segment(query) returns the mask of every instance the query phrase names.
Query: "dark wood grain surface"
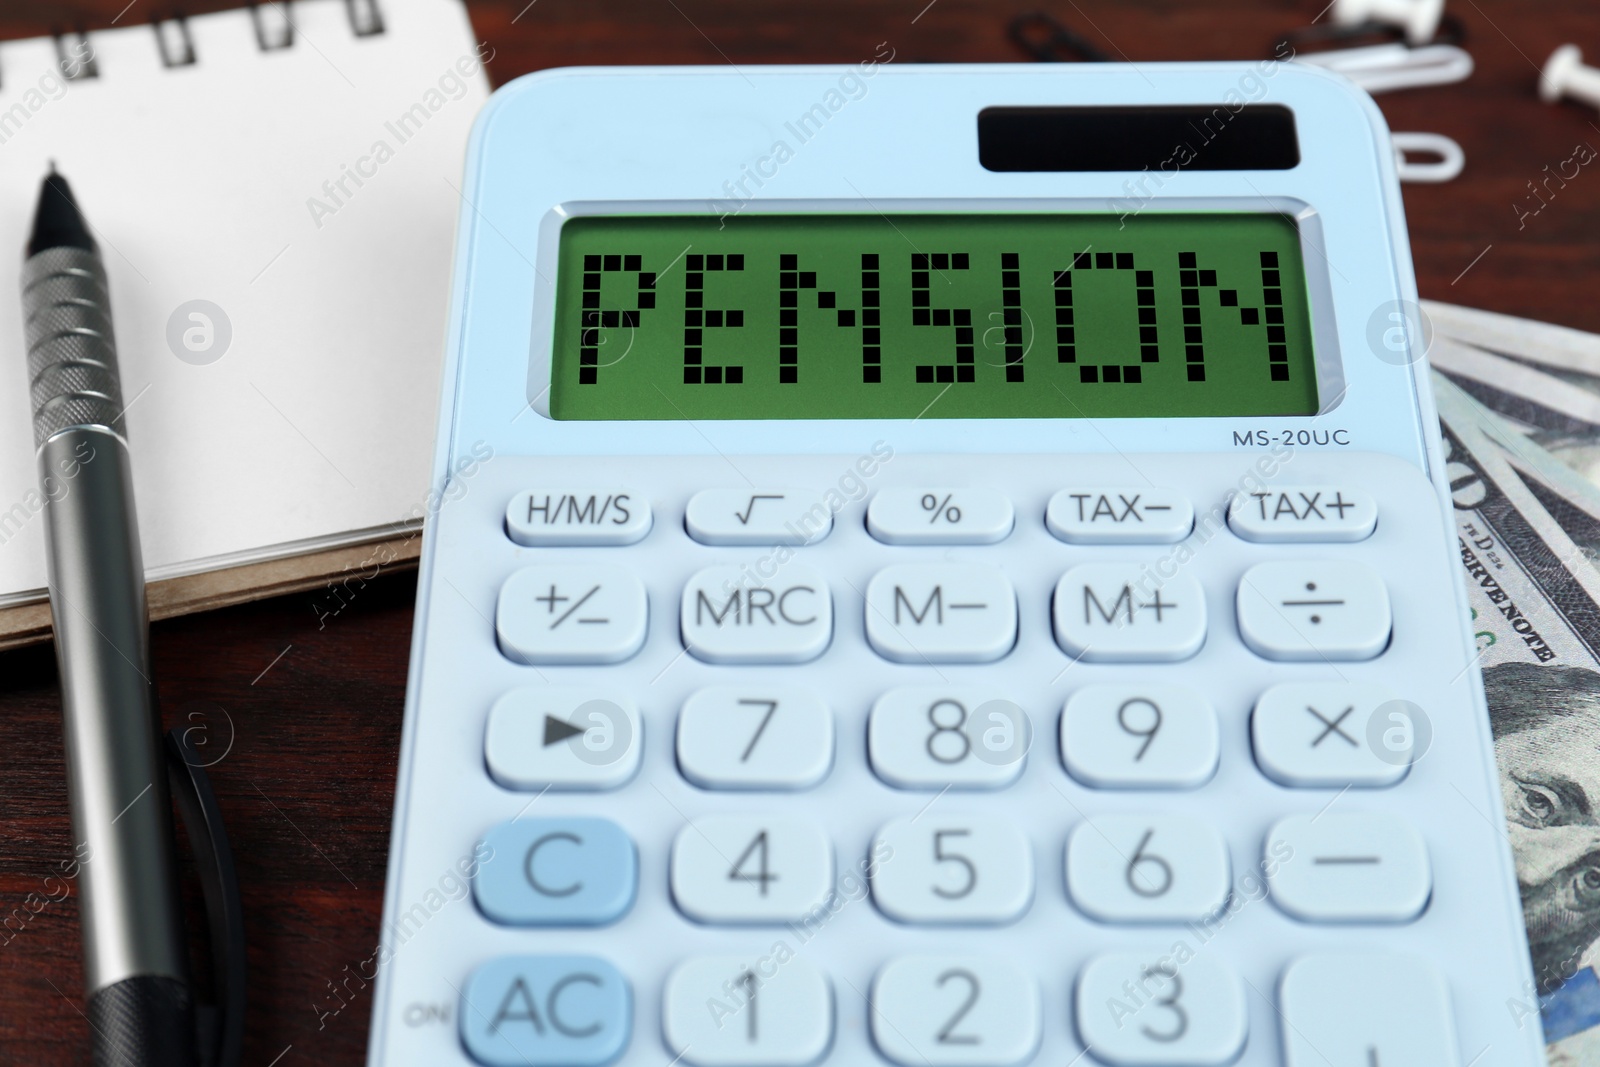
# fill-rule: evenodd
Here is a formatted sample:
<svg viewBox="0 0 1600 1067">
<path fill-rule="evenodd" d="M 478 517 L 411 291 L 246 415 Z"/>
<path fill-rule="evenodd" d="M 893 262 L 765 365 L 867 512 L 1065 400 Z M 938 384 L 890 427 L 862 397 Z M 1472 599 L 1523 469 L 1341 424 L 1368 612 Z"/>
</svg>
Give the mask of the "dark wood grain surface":
<svg viewBox="0 0 1600 1067">
<path fill-rule="evenodd" d="M 363 1060 L 372 989 L 360 979 L 377 941 L 415 582 L 405 574 L 376 579 L 322 624 L 308 594 L 157 624 L 152 632 L 155 667 L 167 724 L 203 726 L 213 754 L 227 753 L 211 770 L 236 848 L 247 913 L 251 997 L 244 1062 L 251 1067 L 358 1064 Z M 1408 186 L 1405 195 L 1421 292 L 1426 296 L 1600 331 L 1600 167 L 1592 163 L 1563 185 L 1542 182 L 1582 145 L 1600 146 L 1600 113 L 1578 105 L 1546 107 L 1534 95 L 1538 68 L 1557 45 L 1572 40 L 1600 57 L 1600 11 L 1591 0 L 1450 0 L 1479 68 L 1467 84 L 1386 96 L 1380 101 L 1394 129 L 1446 132 L 1467 150 L 1467 172 L 1448 186 Z M 534 69 L 573 64 L 845 62 L 868 58 L 886 41 L 900 61 L 1020 61 L 1004 30 L 1011 16 L 1042 7 L 1115 56 L 1134 61 L 1261 58 L 1284 33 L 1312 20 L 1323 0 L 924 0 L 513 0 L 469 4 L 477 35 L 495 49 L 489 72 L 496 85 Z M 59 698 L 52 650 L 47 646 L 0 655 L 0 992 L 0 1063 L 44 1067 L 88 1063 L 74 886 L 59 873 L 72 852 L 60 748 Z M 143 0 L 0 1 L 0 38 L 147 21 L 172 7 Z M 184 6 L 190 14 L 234 5 L 209 0 Z"/>
</svg>

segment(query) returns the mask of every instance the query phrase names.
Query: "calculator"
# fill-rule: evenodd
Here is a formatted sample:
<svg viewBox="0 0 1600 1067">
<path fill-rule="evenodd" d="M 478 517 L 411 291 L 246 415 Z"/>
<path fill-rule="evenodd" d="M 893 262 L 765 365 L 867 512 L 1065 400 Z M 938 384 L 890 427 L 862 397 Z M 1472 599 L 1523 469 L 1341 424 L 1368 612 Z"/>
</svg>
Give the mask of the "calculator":
<svg viewBox="0 0 1600 1067">
<path fill-rule="evenodd" d="M 533 75 L 501 88 L 475 126 L 462 198 L 446 378 L 422 561 L 369 1056 L 372 1066 L 587 1067 L 1021 1067 L 1032 1064 L 1462 1067 L 1543 1062 L 1538 1013 L 1422 349 L 1403 213 L 1386 126 L 1369 98 L 1337 76 L 1287 63 L 1000 66 L 897 65 L 890 50 L 843 67 L 575 69 Z"/>
</svg>

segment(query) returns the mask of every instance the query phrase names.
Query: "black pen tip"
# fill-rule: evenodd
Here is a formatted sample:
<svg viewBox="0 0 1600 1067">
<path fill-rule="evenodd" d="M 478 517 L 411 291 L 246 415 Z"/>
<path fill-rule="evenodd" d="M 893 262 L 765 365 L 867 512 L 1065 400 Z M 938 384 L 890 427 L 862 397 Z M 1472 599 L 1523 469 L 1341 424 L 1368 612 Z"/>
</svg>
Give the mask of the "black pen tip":
<svg viewBox="0 0 1600 1067">
<path fill-rule="evenodd" d="M 30 257 L 50 248 L 71 247 L 95 252 L 96 246 L 66 180 L 57 173 L 52 160 L 50 173 L 42 183 L 26 254 Z"/>
</svg>

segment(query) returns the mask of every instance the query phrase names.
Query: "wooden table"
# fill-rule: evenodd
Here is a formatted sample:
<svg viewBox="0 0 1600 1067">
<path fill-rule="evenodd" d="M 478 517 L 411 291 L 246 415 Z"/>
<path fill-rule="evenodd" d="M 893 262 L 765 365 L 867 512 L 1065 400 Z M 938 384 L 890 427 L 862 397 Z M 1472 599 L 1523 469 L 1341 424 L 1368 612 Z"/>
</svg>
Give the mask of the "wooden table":
<svg viewBox="0 0 1600 1067">
<path fill-rule="evenodd" d="M 371 987 L 357 975 L 376 948 L 415 583 L 402 573 L 361 588 L 346 609 L 320 626 L 308 594 L 157 624 L 153 634 L 155 665 L 167 724 L 204 723 L 228 755 L 212 769 L 238 859 L 248 921 L 250 1001 L 245 1063 L 255 1067 L 362 1063 L 371 1006 Z M 1479 69 L 1467 84 L 1382 98 L 1394 129 L 1441 131 L 1464 145 L 1466 174 L 1446 186 L 1408 186 L 1406 199 L 1421 290 L 1425 296 L 1600 330 L 1600 166 L 1591 164 L 1565 184 L 1531 191 L 1583 144 L 1600 145 L 1600 118 L 1590 108 L 1542 106 L 1534 92 L 1538 67 L 1557 45 L 1572 40 L 1600 55 L 1600 20 L 1591 0 L 1451 0 Z M 1006 38 L 1007 20 L 1037 4 L 1115 56 L 1137 61 L 1262 58 L 1285 32 L 1311 21 L 1323 0 L 734 0 L 487 0 L 469 5 L 477 34 L 495 50 L 488 72 L 497 84 L 536 69 L 571 64 L 849 62 L 871 57 L 885 41 L 898 62 L 1017 60 L 1024 57 Z M 43 1067 L 87 1062 L 76 909 L 70 885 L 53 876 L 72 850 L 60 749 L 59 695 L 49 646 L 0 654 L 0 917 L 11 916 L 0 930 L 0 1061 Z M 0 37 L 147 21 L 157 9 L 145 0 L 6 0 L 0 3 Z M 231 5 L 205 1 L 187 6 L 190 14 Z"/>
</svg>

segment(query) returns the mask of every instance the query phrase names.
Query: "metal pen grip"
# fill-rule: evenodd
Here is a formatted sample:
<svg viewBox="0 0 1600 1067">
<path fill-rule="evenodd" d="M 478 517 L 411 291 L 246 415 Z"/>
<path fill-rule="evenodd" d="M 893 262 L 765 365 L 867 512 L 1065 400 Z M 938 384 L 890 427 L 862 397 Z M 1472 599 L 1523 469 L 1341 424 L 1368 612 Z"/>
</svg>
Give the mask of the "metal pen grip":
<svg viewBox="0 0 1600 1067">
<path fill-rule="evenodd" d="M 149 663 L 147 606 L 127 444 L 120 430 L 122 399 L 105 272 L 95 251 L 64 246 L 44 250 L 24 261 L 23 304 L 40 483 L 47 495 L 46 542 L 53 621 L 61 680 L 69 791 L 76 839 L 87 852 L 79 876 L 87 988 L 92 998 L 104 988 L 133 979 L 187 982 L 187 962 L 176 886 L 171 809 Z M 123 993 L 102 1002 L 137 1014 L 162 999 Z M 160 990 L 165 986 L 147 981 L 127 989 Z"/>
<path fill-rule="evenodd" d="M 71 247 L 59 247 L 40 252 L 26 260 L 22 271 L 23 301 L 35 444 L 38 448 L 53 435 L 71 426 L 99 426 L 120 434 L 118 423 L 123 409 L 115 344 L 112 332 L 108 289 L 101 261 L 95 252 Z"/>
</svg>

